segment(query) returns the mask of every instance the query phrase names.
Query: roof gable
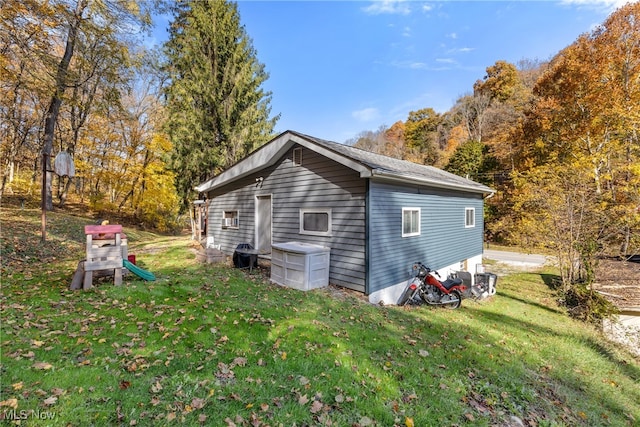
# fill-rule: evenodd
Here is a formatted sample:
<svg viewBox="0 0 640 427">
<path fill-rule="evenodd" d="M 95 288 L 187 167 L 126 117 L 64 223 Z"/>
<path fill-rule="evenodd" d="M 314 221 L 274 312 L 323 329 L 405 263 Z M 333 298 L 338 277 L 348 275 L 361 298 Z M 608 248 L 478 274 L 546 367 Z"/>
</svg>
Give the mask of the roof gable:
<svg viewBox="0 0 640 427">
<path fill-rule="evenodd" d="M 194 188 L 199 192 L 206 192 L 256 172 L 272 165 L 280 159 L 293 145 L 297 144 L 314 151 L 360 173 L 363 178 L 379 178 L 407 183 L 420 184 L 441 188 L 484 194 L 489 194 L 495 192 L 490 188 L 481 184 L 431 166 L 422 165 L 377 154 L 335 142 L 320 139 L 292 131 L 286 131 L 252 153 L 237 163 L 211 179 Z"/>
</svg>

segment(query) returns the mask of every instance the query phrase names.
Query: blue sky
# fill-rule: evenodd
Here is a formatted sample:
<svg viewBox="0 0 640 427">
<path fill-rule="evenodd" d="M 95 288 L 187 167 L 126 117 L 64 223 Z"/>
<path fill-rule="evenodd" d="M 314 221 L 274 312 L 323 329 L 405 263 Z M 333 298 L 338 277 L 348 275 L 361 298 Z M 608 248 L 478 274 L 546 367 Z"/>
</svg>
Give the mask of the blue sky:
<svg viewBox="0 0 640 427">
<path fill-rule="evenodd" d="M 486 68 L 500 59 L 515 63 L 523 59 L 547 60 L 570 44 L 580 35 L 601 24 L 622 0 L 524 1 L 457 1 L 435 2 L 409 1 L 238 1 L 241 20 L 257 52 L 258 59 L 270 75 L 263 88 L 272 92 L 272 114 L 282 114 L 275 131 L 293 130 L 342 143 L 365 130 L 373 130 L 407 118 L 410 111 L 430 107 L 441 113 L 450 109 L 459 97 L 470 92 L 475 81 L 484 77 Z"/>
</svg>

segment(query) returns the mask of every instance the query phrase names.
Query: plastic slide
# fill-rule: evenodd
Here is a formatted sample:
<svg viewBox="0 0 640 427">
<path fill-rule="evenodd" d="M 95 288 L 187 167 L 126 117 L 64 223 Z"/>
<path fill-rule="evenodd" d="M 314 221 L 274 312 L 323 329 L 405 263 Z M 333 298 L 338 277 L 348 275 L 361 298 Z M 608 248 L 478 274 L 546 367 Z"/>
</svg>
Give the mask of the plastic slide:
<svg viewBox="0 0 640 427">
<path fill-rule="evenodd" d="M 155 281 L 156 278 L 154 274 L 139 267 L 127 260 L 123 259 L 123 266 L 136 275 L 147 281 Z"/>
</svg>

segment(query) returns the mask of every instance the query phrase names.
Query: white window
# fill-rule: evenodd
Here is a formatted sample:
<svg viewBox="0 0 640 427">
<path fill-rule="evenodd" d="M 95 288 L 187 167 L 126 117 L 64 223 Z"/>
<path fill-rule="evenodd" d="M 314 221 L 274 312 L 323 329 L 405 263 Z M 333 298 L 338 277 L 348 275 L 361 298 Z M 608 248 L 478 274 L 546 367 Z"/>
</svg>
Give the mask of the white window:
<svg viewBox="0 0 640 427">
<path fill-rule="evenodd" d="M 465 208 L 465 228 L 470 228 L 475 227 L 475 208 Z"/>
<path fill-rule="evenodd" d="M 222 228 L 239 228 L 239 212 L 236 210 L 231 210 L 229 211 L 223 211 L 222 224 Z"/>
<path fill-rule="evenodd" d="M 402 208 L 402 237 L 407 237 L 420 235 L 421 231 L 420 225 L 421 209 L 419 208 Z"/>
<path fill-rule="evenodd" d="M 301 209 L 299 218 L 300 222 L 300 234 L 304 234 L 324 236 L 330 236 L 332 228 L 332 213 L 331 209 Z"/>
</svg>

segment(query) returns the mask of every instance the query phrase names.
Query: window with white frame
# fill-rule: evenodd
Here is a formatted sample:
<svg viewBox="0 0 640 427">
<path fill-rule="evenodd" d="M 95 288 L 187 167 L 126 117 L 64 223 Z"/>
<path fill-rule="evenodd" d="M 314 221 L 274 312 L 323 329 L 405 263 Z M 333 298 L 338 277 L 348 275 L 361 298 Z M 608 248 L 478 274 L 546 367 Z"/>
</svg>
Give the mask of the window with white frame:
<svg viewBox="0 0 640 427">
<path fill-rule="evenodd" d="M 332 225 L 332 213 L 331 209 L 300 209 L 300 226 L 299 233 L 303 234 L 325 236 L 331 235 Z"/>
<path fill-rule="evenodd" d="M 406 237 L 417 236 L 421 233 L 420 225 L 421 209 L 417 208 L 406 207 L 402 209 L 402 237 Z"/>
<path fill-rule="evenodd" d="M 465 228 L 468 228 L 475 227 L 475 208 L 465 208 Z"/>
<path fill-rule="evenodd" d="M 239 228 L 239 211 L 235 210 L 229 210 L 227 211 L 223 211 L 222 224 L 222 228 Z"/>
</svg>

